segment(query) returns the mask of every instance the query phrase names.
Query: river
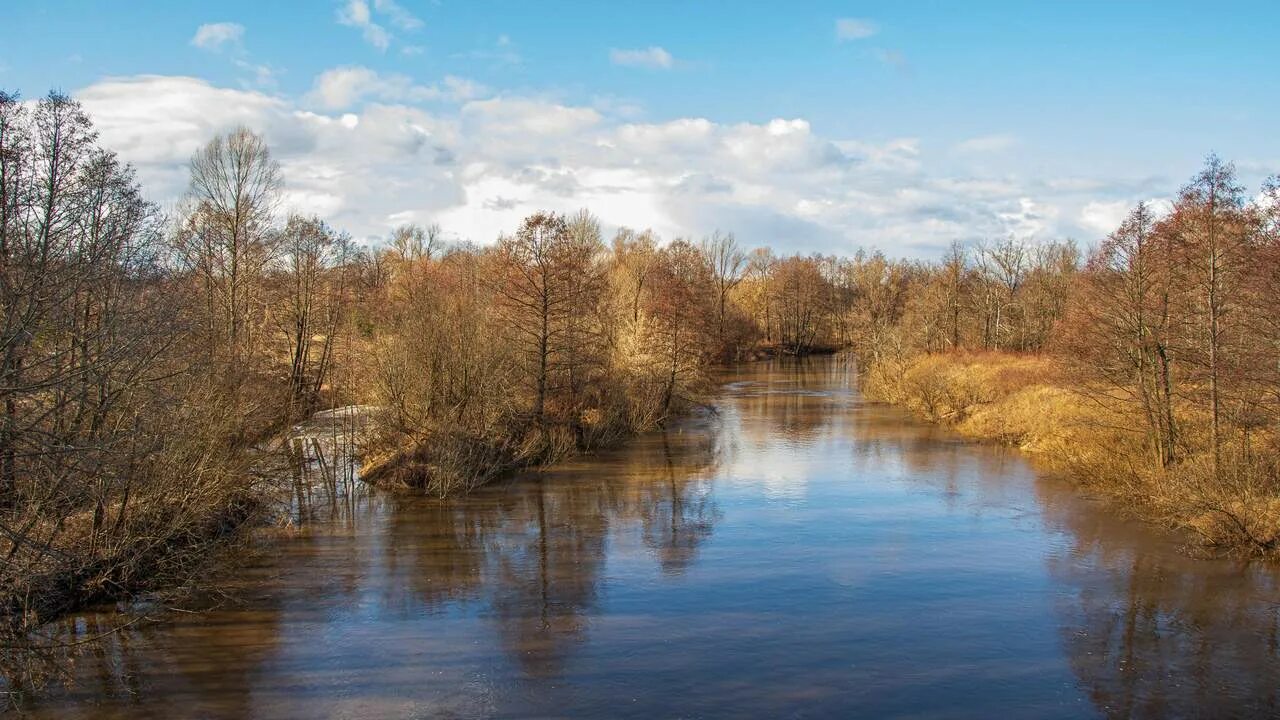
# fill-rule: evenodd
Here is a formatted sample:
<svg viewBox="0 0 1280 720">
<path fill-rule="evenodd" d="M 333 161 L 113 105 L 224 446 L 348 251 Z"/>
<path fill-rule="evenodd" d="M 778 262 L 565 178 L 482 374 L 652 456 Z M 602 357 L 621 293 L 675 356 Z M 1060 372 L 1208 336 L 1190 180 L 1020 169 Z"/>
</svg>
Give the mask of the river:
<svg viewBox="0 0 1280 720">
<path fill-rule="evenodd" d="M 723 376 L 715 414 L 701 415 L 618 448 L 520 476 L 451 502 L 374 491 L 340 470 L 350 464 L 317 442 L 299 469 L 292 530 L 272 534 L 194 613 L 173 612 L 116 633 L 77 660 L 75 684 L 26 707 L 34 717 L 80 718 L 665 717 L 878 718 L 1274 717 L 1280 714 L 1280 571 L 1266 564 L 1190 557 L 1179 538 L 1118 516 L 1064 482 L 1048 477 L 1016 451 L 968 442 L 894 408 L 862 401 L 851 365 L 836 359 L 750 364 Z M 85 635 L 112 624 L 111 615 L 90 613 L 68 620 L 70 630 Z"/>
</svg>

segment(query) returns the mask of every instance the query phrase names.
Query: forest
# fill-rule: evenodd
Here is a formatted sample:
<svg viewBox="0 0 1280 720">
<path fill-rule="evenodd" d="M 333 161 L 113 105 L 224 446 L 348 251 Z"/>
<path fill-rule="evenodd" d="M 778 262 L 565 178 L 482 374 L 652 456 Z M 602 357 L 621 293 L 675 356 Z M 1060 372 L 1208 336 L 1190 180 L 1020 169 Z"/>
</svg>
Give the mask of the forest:
<svg viewBox="0 0 1280 720">
<path fill-rule="evenodd" d="M 901 405 L 969 436 L 1015 444 L 1139 518 L 1181 529 L 1205 548 L 1274 557 L 1280 542 L 1280 181 L 1242 188 L 1231 164 L 1211 155 L 1168 205 L 1138 204 L 1109 237 L 1084 241 L 1008 238 L 953 245 L 936 261 L 905 260 L 860 250 L 846 256 L 780 255 L 709 228 L 704 238 L 661 238 L 642 228 L 606 233 L 591 212 L 534 214 L 502 236 L 480 243 L 452 241 L 440 226 L 404 225 L 381 244 L 363 245 L 323 219 L 292 213 L 281 200 L 286 180 L 263 137 L 243 127 L 212 138 L 190 159 L 187 195 L 171 213 L 151 202 L 129 166 L 98 142 L 92 121 L 76 101 L 56 92 L 34 103 L 0 92 L 0 530 L 3 664 L 10 673 L 40 648 L 39 627 L 76 607 L 187 583 L 220 545 L 271 510 L 272 479 L 255 461 L 281 430 L 319 410 L 359 406 L 375 420 L 361 447 L 362 479 L 440 497 L 469 491 L 509 471 L 612 445 L 706 405 L 715 366 L 781 355 L 840 352 L 857 361 L 868 397 Z"/>
</svg>

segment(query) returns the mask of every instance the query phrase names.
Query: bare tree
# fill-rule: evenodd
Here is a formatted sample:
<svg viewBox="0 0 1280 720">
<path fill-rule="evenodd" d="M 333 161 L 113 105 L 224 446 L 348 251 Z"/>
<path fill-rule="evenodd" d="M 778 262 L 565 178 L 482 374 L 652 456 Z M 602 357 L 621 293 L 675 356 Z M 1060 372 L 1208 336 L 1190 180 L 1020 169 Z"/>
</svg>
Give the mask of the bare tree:
<svg viewBox="0 0 1280 720">
<path fill-rule="evenodd" d="M 1155 221 L 1146 203 L 1140 203 L 1090 258 L 1062 339 L 1065 360 L 1082 372 L 1080 389 L 1105 405 L 1116 399 L 1138 408 L 1144 423 L 1149 445 L 1161 466 L 1170 466 L 1176 458 L 1177 432 L 1173 409 L 1172 353 L 1168 319 L 1168 296 L 1165 290 L 1171 268 L 1166 265 L 1166 255 L 1160 246 L 1162 238 L 1154 232 Z"/>
<path fill-rule="evenodd" d="M 699 246 L 702 257 L 710 269 L 716 295 L 716 338 L 721 347 L 721 353 L 728 349 L 726 341 L 726 319 L 730 293 L 736 288 L 743 279 L 747 261 L 746 253 L 739 247 L 733 234 L 716 231 L 709 237 L 703 239 Z"/>
<path fill-rule="evenodd" d="M 272 225 L 282 183 L 279 169 L 262 137 L 243 127 L 213 139 L 193 156 L 190 163 L 189 209 L 179 232 L 177 249 L 182 262 L 203 284 L 211 341 L 216 349 L 225 350 L 229 359 L 242 362 L 249 358 L 260 302 L 261 280 L 276 252 Z"/>
<path fill-rule="evenodd" d="M 830 309 L 826 304 L 829 294 L 826 288 L 828 281 L 822 275 L 818 260 L 797 255 L 777 261 L 773 274 L 777 308 L 778 340 L 786 351 L 793 354 L 805 354 L 811 351 L 823 336 L 830 317 Z"/>
<path fill-rule="evenodd" d="M 1214 478 L 1220 477 L 1221 463 L 1223 405 L 1229 379 L 1237 374 L 1238 347 L 1243 340 L 1239 333 L 1243 325 L 1229 323 L 1233 316 L 1239 314 L 1243 279 L 1253 233 L 1245 207 L 1242 187 L 1237 184 L 1234 167 L 1211 155 L 1200 173 L 1181 192 L 1168 224 L 1179 249 L 1179 265 L 1185 273 L 1186 285 L 1196 290 L 1189 298 L 1189 312 L 1199 326 L 1200 341 L 1192 343 L 1187 356 L 1200 371 L 1207 388 L 1212 465 Z"/>
<path fill-rule="evenodd" d="M 1019 307 L 1018 292 L 1026 277 L 1028 258 L 1027 248 L 1025 244 L 1011 237 L 997 243 L 978 245 L 979 270 L 983 273 L 988 288 L 986 296 L 992 323 L 990 335 L 990 344 L 997 349 L 1001 348 L 1005 336 L 1009 334 L 1009 326 L 1015 323 L 1010 316 L 1015 315 Z"/>
<path fill-rule="evenodd" d="M 311 410 L 326 379 L 331 365 L 335 338 L 346 301 L 348 266 L 352 254 L 350 239 L 334 230 L 318 218 L 306 218 L 294 215 L 289 218 L 282 237 L 281 252 L 290 291 L 284 301 L 282 329 L 288 339 L 290 364 L 289 382 L 290 398 L 300 412 Z"/>
<path fill-rule="evenodd" d="M 948 336 L 951 350 L 962 348 L 961 333 L 961 317 L 968 291 L 968 261 L 967 254 L 962 244 L 957 241 L 953 241 L 942 261 L 941 268 L 946 305 Z"/>
<path fill-rule="evenodd" d="M 755 317 L 758 324 L 763 328 L 766 342 L 772 343 L 775 339 L 774 327 L 776 319 L 773 310 L 774 294 L 773 283 L 774 271 L 778 262 L 770 248 L 757 248 L 750 253 L 745 274 L 752 286 L 750 292 Z"/>
<path fill-rule="evenodd" d="M 434 223 L 425 227 L 415 224 L 407 224 L 397 227 L 393 232 L 390 245 L 392 250 L 400 260 L 413 262 L 423 259 L 431 259 L 441 253 L 443 244 L 442 230 L 439 225 Z"/>
<path fill-rule="evenodd" d="M 713 279 L 700 251 L 685 240 L 676 240 L 660 251 L 652 291 L 646 295 L 646 314 L 651 320 L 647 328 L 647 345 L 654 356 L 654 368 L 660 377 L 661 389 L 660 417 L 664 419 L 670 414 L 676 400 L 687 400 L 681 392 L 699 372 L 706 347 L 707 310 L 714 306 Z"/>
<path fill-rule="evenodd" d="M 616 234 L 612 244 L 611 251 L 620 279 L 625 283 L 625 290 L 629 297 L 628 304 L 632 324 L 638 322 L 640 318 L 641 302 L 656 265 L 657 244 L 652 232 L 647 230 L 639 233 L 623 227 Z"/>
</svg>

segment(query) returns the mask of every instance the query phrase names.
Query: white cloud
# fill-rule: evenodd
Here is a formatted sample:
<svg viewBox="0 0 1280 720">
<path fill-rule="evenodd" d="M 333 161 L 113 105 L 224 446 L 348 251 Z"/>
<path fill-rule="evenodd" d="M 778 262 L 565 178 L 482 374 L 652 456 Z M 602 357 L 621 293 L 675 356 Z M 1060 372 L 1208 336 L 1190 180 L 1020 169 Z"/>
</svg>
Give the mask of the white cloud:
<svg viewBox="0 0 1280 720">
<path fill-rule="evenodd" d="M 231 64 L 249 79 L 241 81 L 246 85 L 267 88 L 274 88 L 276 70 L 268 65 L 252 62 L 244 43 L 245 28 L 237 23 L 221 22 L 200 25 L 190 41 L 191 45 L 212 52 L 224 54 L 228 57 Z"/>
<path fill-rule="evenodd" d="M 268 65 L 256 64 L 243 59 L 236 59 L 232 61 L 235 66 L 241 70 L 249 74 L 252 79 L 251 85 L 266 88 L 273 88 L 276 84 L 276 71 Z"/>
<path fill-rule="evenodd" d="M 612 49 L 609 54 L 611 62 L 615 65 L 656 69 L 671 69 L 674 65 L 674 58 L 668 51 L 661 47 L 653 46 L 645 49 Z"/>
<path fill-rule="evenodd" d="M 840 18 L 835 21 L 835 31 L 837 40 L 842 42 L 869 38 L 877 34 L 879 30 L 878 25 L 872 21 L 860 18 Z"/>
<path fill-rule="evenodd" d="M 372 14 L 369 5 L 363 0 L 348 0 L 338 9 L 338 18 L 340 23 L 355 27 L 361 27 L 369 24 L 372 20 Z"/>
<path fill-rule="evenodd" d="M 997 210 L 996 216 L 1001 222 L 1009 235 L 1032 238 L 1042 236 L 1048 231 L 1060 211 L 1055 207 L 1046 205 L 1030 197 L 1019 197 L 1011 207 Z"/>
<path fill-rule="evenodd" d="M 1086 229 L 1092 231 L 1094 237 L 1099 238 L 1106 236 L 1116 230 L 1132 208 L 1127 201 L 1093 201 L 1086 204 L 1080 211 L 1080 223 Z"/>
<path fill-rule="evenodd" d="M 449 232 L 484 243 L 515 227 L 521 217 L 539 209 L 567 212 L 586 205 L 599 215 L 606 226 L 651 227 L 665 237 L 699 236 L 717 228 L 735 232 L 746 245 L 770 245 L 782 252 L 850 252 L 862 245 L 904 256 L 932 255 L 951 241 L 1016 235 L 1094 237 L 1120 201 L 1150 192 L 1146 188 L 1109 185 L 1083 178 L 1040 180 L 987 172 L 947 147 L 934 152 L 916 139 L 826 139 L 801 117 L 732 125 L 705 118 L 681 118 L 659 123 L 630 122 L 605 109 L 510 95 L 461 101 L 469 92 L 466 81 L 445 79 L 427 85 L 353 66 L 319 77 L 307 104 L 257 91 L 220 88 L 195 78 L 154 76 L 106 79 L 76 93 L 98 125 L 103 142 L 136 165 L 147 192 L 161 202 L 176 199 L 186 187 L 186 162 L 202 142 L 240 123 L 263 133 L 286 172 L 288 205 L 319 214 L 360 238 L 385 235 L 403 218 L 440 222 Z M 411 104 L 450 94 L 462 104 L 433 104 L 429 110 Z"/>
<path fill-rule="evenodd" d="M 390 46 L 391 36 L 381 25 L 373 21 L 370 8 L 366 0 L 347 0 L 337 12 L 338 23 L 360 29 L 364 40 L 380 51 L 384 51 Z"/>
<path fill-rule="evenodd" d="M 413 31 L 421 28 L 424 24 L 422 20 L 408 11 L 393 0 L 375 0 L 374 5 L 377 12 L 385 14 L 393 25 L 403 30 Z"/>
<path fill-rule="evenodd" d="M 485 88 L 471 81 L 453 76 L 446 76 L 440 85 L 421 85 L 404 75 L 396 74 L 382 75 L 368 68 L 360 66 L 348 66 L 327 70 L 317 77 L 307 98 L 310 103 L 328 110 L 336 110 L 348 108 L 367 98 L 373 98 L 381 101 L 411 104 L 430 101 L 447 100 L 458 102 L 469 100 L 484 94 Z"/>
<path fill-rule="evenodd" d="M 202 49 L 212 51 L 217 51 L 229 46 L 236 47 L 241 43 L 246 29 L 240 24 L 229 22 L 219 22 L 200 25 L 191 39 L 189 44 Z"/>
<path fill-rule="evenodd" d="M 345 67 L 327 70 L 317 77 L 308 96 L 310 101 L 327 109 L 342 109 L 350 106 L 363 97 L 373 92 L 373 87 L 381 81 L 375 71 L 362 67 Z"/>
<path fill-rule="evenodd" d="M 372 8 L 367 0 L 345 0 L 337 11 L 337 19 L 340 24 L 360 29 L 364 40 L 379 51 L 386 52 L 395 37 L 380 23 L 377 16 L 385 17 L 386 21 L 398 29 L 412 32 L 420 29 L 423 25 L 422 21 L 393 0 L 374 0 Z"/>
<path fill-rule="evenodd" d="M 470 102 L 462 108 L 463 118 L 474 124 L 477 130 L 488 137 L 519 136 L 565 136 L 579 134 L 602 120 L 600 114 L 592 108 L 570 107 L 535 99 L 515 98 L 495 98 Z"/>
<path fill-rule="evenodd" d="M 967 139 L 955 145 L 953 151 L 958 154 L 965 155 L 987 155 L 1002 152 L 1013 148 L 1019 143 L 1015 137 L 1005 134 L 991 134 Z"/>
</svg>

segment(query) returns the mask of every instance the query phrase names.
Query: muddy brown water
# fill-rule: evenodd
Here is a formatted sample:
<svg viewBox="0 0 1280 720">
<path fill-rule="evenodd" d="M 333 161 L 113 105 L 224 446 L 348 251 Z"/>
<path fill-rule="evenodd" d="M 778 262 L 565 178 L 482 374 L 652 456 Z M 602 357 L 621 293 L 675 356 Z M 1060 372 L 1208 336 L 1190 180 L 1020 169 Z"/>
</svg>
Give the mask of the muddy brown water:
<svg viewBox="0 0 1280 720">
<path fill-rule="evenodd" d="M 881 718 L 1280 717 L 1280 571 L 1266 564 L 1192 558 L 1180 551 L 1179 538 L 1119 517 L 1060 481 L 1044 476 L 1018 452 L 967 442 L 889 407 L 862 401 L 850 365 L 829 359 L 752 364 L 723 377 L 718 415 L 694 418 L 620 448 L 519 477 L 449 503 L 373 491 L 351 478 L 330 448 L 301 465 L 292 513 L 298 530 L 268 539 L 201 614 L 171 613 L 129 627 L 78 660 L 75 683 L 25 707 L 41 718 L 708 717 Z M 117 619 L 99 612 L 69 620 L 72 631 L 90 635 Z"/>
</svg>

